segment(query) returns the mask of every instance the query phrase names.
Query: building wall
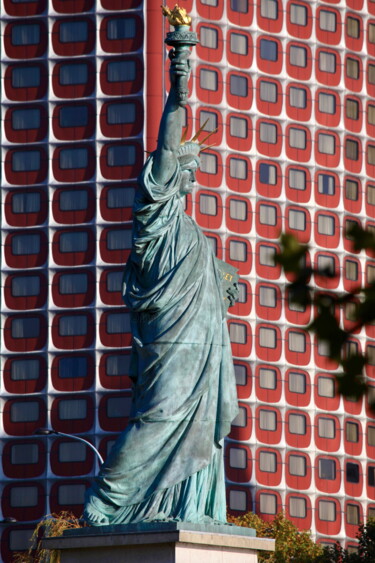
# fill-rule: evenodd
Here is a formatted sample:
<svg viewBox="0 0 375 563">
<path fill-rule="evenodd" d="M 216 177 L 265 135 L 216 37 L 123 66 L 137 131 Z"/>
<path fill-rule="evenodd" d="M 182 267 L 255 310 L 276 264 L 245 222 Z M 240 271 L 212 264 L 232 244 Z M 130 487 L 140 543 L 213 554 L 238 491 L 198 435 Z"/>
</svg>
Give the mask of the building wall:
<svg viewBox="0 0 375 563">
<path fill-rule="evenodd" d="M 216 146 L 203 154 L 196 193 L 186 201 L 186 209 L 209 236 L 218 256 L 239 268 L 241 300 L 228 315 L 241 409 L 225 447 L 229 509 L 236 515 L 253 509 L 267 519 L 282 509 L 302 529 L 310 529 L 321 542 L 338 538 L 352 545 L 357 523 L 375 511 L 375 425 L 365 400 L 354 403 L 334 396 L 336 365 L 325 357 L 325 350 L 301 329 L 312 319 L 313 311 L 293 308 L 284 292 L 287 281 L 273 261 L 281 231 L 291 232 L 310 245 L 309 258 L 314 265 L 330 267 L 338 276 L 327 281 L 316 275 L 312 282 L 318 289 L 334 293 L 374 279 L 374 256 L 354 253 L 344 229 L 352 221 L 375 228 L 375 4 L 372 0 L 307 1 L 297 0 L 183 0 L 202 42 L 192 53 L 191 97 L 185 120 L 191 135 L 208 119 L 205 130 L 219 129 L 210 139 Z M 104 457 L 118 432 L 125 426 L 130 400 L 130 382 L 127 376 L 130 347 L 129 316 L 121 301 L 121 275 L 131 244 L 131 206 L 136 177 L 144 159 L 144 149 L 154 150 L 166 76 L 162 70 L 162 38 L 165 30 L 154 0 L 143 6 L 141 0 L 30 0 L 4 0 L 1 13 L 1 166 L 2 200 L 1 295 L 2 336 L 1 430 L 3 441 L 1 479 L 3 517 L 15 517 L 20 523 L 3 528 L 2 557 L 7 561 L 43 514 L 68 509 L 80 514 L 84 489 L 98 468 L 92 451 L 68 439 L 35 437 L 35 429 L 47 426 L 91 440 Z M 352 349 L 368 350 L 372 364 L 366 368 L 370 383 L 374 377 L 374 326 L 353 335 Z M 345 326 L 350 326 L 350 309 L 337 312 Z"/>
</svg>

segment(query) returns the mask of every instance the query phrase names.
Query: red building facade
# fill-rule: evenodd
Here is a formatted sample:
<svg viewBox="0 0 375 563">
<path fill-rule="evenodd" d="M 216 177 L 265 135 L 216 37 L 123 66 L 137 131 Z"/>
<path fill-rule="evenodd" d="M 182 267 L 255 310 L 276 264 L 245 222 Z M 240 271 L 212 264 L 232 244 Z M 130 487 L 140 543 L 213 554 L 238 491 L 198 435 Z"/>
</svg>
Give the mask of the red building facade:
<svg viewBox="0 0 375 563">
<path fill-rule="evenodd" d="M 310 246 L 309 259 L 315 266 L 328 267 L 338 275 L 328 281 L 315 275 L 315 287 L 333 293 L 375 280 L 375 257 L 355 253 L 344 233 L 351 221 L 375 229 L 375 4 L 374 0 L 180 0 L 193 17 L 193 26 L 201 40 L 192 54 L 191 98 L 185 114 L 190 136 L 208 119 L 206 130 L 218 129 L 211 139 L 216 145 L 203 154 L 196 191 L 185 206 L 208 236 L 218 257 L 238 267 L 240 274 L 240 301 L 230 312 L 228 320 L 236 369 L 240 410 L 225 448 L 229 509 L 236 515 L 253 509 L 267 520 L 281 510 L 301 529 L 311 529 L 319 541 L 338 539 L 352 545 L 359 522 L 375 514 L 375 423 L 365 399 L 354 403 L 335 396 L 335 365 L 303 327 L 312 319 L 312 309 L 299 310 L 289 302 L 285 287 L 287 280 L 272 260 L 279 247 L 279 232 L 291 232 Z M 70 439 L 36 437 L 35 430 L 46 426 L 90 440 L 105 457 L 118 432 L 125 426 L 132 391 L 128 373 L 130 347 L 129 314 L 121 300 L 122 271 L 131 247 L 131 207 L 137 178 L 147 150 L 154 150 L 168 76 L 163 72 L 165 32 L 158 1 L 126 0 L 4 0 L 1 15 L 1 62 L 3 82 L 1 93 L 2 205 L 1 302 L 2 328 L 2 516 L 16 518 L 19 522 L 2 528 L 2 559 L 9 562 L 12 552 L 22 548 L 35 524 L 44 514 L 69 509 L 80 515 L 84 490 L 98 468 L 92 450 Z M 375 328 L 371 326 L 353 335 L 350 348 L 367 352 L 370 362 L 365 371 L 371 383 L 375 376 Z M 337 312 L 345 326 L 350 326 L 350 307 Z"/>
</svg>

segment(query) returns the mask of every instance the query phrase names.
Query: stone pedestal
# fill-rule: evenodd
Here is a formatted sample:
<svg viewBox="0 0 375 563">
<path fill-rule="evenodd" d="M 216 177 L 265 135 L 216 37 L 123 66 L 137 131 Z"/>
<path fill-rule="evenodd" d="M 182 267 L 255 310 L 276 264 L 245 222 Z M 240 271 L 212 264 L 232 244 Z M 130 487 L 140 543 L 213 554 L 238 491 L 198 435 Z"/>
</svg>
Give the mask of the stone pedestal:
<svg viewBox="0 0 375 563">
<path fill-rule="evenodd" d="M 274 540 L 255 537 L 255 530 L 233 526 L 217 525 L 196 525 L 185 523 L 167 523 L 156 523 L 128 526 L 123 525 L 67 530 L 62 537 L 43 539 L 43 548 L 61 550 L 61 563 L 101 563 L 108 561 L 115 563 L 258 563 L 257 551 L 274 551 Z"/>
</svg>

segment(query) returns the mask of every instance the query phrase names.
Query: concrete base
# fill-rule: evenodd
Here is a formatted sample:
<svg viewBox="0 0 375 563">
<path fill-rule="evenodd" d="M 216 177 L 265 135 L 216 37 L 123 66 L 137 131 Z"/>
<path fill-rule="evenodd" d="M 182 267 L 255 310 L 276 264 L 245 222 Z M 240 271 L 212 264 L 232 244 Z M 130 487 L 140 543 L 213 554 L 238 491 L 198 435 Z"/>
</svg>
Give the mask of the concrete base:
<svg viewBox="0 0 375 563">
<path fill-rule="evenodd" d="M 142 530 L 126 530 L 126 526 L 106 526 L 95 528 L 85 528 L 77 530 L 69 530 L 61 537 L 43 539 L 43 548 L 61 550 L 61 563 L 102 563 L 108 560 L 119 563 L 258 563 L 257 551 L 261 550 L 274 551 L 274 540 L 254 537 L 254 530 L 232 526 L 219 526 L 220 533 L 216 532 L 216 526 L 200 526 L 181 523 L 154 523 L 148 526 L 142 525 Z M 227 533 L 222 533 L 222 528 L 228 528 Z"/>
</svg>

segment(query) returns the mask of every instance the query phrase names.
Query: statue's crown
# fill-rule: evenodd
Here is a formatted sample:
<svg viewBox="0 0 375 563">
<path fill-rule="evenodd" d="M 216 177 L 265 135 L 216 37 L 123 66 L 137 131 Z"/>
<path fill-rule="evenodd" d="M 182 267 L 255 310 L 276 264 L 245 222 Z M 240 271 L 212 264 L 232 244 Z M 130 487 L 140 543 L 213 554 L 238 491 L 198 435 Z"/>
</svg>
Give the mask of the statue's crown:
<svg viewBox="0 0 375 563">
<path fill-rule="evenodd" d="M 194 136 L 190 141 L 186 141 L 187 133 L 188 128 L 186 128 L 181 138 L 180 145 L 177 154 L 178 158 L 181 158 L 189 156 L 193 157 L 198 157 L 199 154 L 213 146 L 214 144 L 203 146 L 203 143 L 213 134 L 218 130 L 216 129 L 210 132 L 200 141 L 198 140 L 201 133 L 204 129 L 208 121 L 208 118 L 203 125 L 199 129 Z"/>
</svg>

